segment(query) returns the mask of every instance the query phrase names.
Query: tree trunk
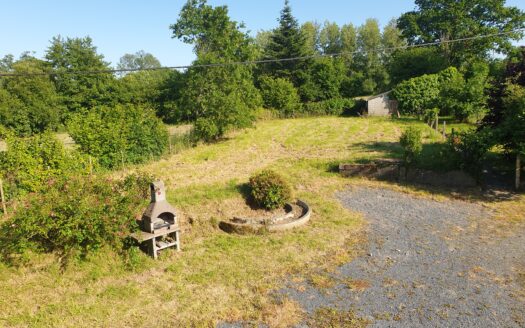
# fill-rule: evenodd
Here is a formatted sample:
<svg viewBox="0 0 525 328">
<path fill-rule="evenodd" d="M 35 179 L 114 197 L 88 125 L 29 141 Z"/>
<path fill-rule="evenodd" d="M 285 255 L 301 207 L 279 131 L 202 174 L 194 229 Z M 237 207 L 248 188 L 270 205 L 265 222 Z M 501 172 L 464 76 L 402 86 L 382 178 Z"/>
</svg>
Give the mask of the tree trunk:
<svg viewBox="0 0 525 328">
<path fill-rule="evenodd" d="M 516 163 L 515 182 L 515 186 L 516 190 L 519 190 L 520 186 L 521 165 L 521 157 L 520 153 L 517 153 L 516 158 Z"/>
</svg>

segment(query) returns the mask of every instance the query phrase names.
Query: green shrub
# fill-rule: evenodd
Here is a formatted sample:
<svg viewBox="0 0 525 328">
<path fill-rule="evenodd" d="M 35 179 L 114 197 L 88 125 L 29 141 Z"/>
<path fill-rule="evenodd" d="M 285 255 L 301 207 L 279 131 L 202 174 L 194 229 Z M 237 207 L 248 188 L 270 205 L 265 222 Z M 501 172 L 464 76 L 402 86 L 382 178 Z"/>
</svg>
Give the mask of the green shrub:
<svg viewBox="0 0 525 328">
<path fill-rule="evenodd" d="M 289 80 L 282 78 L 274 78 L 265 76 L 260 79 L 260 85 L 261 93 L 265 107 L 269 109 L 275 109 L 280 113 L 282 117 L 292 117 L 296 116 L 296 113 L 300 111 L 301 107 L 300 98 L 297 90 Z"/>
<path fill-rule="evenodd" d="M 215 140 L 220 137 L 220 132 L 214 120 L 207 118 L 198 118 L 194 124 L 194 128 L 193 133 L 198 140 L 202 140 L 208 142 Z"/>
<path fill-rule="evenodd" d="M 73 115 L 67 125 L 69 133 L 79 146 L 80 150 L 98 159 L 99 163 L 106 168 L 113 168 L 126 163 L 136 164 L 144 162 L 154 157 L 158 157 L 164 153 L 168 145 L 168 133 L 161 120 L 156 117 L 154 111 L 137 105 L 130 105 L 126 106 L 118 105 L 114 107 L 97 107 L 88 112 Z"/>
<path fill-rule="evenodd" d="M 96 161 L 90 161 L 86 155 L 81 154 L 77 151 L 66 150 L 61 142 L 48 132 L 27 138 L 19 138 L 9 131 L 5 130 L 0 132 L 0 137 L 6 141 L 8 147 L 6 152 L 0 152 L 0 177 L 4 179 L 5 185 L 7 189 L 7 197 L 10 198 L 30 192 L 38 192 L 44 188 L 49 180 L 59 178 L 68 175 L 76 174 L 79 175 L 86 174 L 96 166 Z"/>
<path fill-rule="evenodd" d="M 10 262 L 27 259 L 33 253 L 55 253 L 64 259 L 76 255 L 83 257 L 105 246 L 110 247 L 118 251 L 122 250 L 128 234 L 137 228 L 136 220 L 147 205 L 148 184 L 153 178 L 143 175 L 133 175 L 121 180 L 95 176 L 59 178 L 50 182 L 41 192 L 31 194 L 17 210 L 12 218 L 0 226 L 0 253 L 5 261 Z"/>
<path fill-rule="evenodd" d="M 409 115 L 415 115 L 420 117 L 424 114 L 426 110 L 434 107 L 439 98 L 440 88 L 439 77 L 436 73 L 431 75 L 425 75 L 407 80 L 402 82 L 394 88 L 393 93 L 394 98 L 398 100 L 399 104 L 399 109 L 401 113 Z"/>
<path fill-rule="evenodd" d="M 335 98 L 327 100 L 318 102 L 314 102 L 305 104 L 303 113 L 310 116 L 333 115 L 342 115 L 344 114 L 349 115 L 355 112 L 356 103 L 353 99 L 343 98 Z"/>
<path fill-rule="evenodd" d="M 405 166 L 407 170 L 417 159 L 422 150 L 422 134 L 421 130 L 415 127 L 410 127 L 400 136 L 400 144 L 404 150 L 403 155 L 403 159 Z"/>
<path fill-rule="evenodd" d="M 271 170 L 265 170 L 251 177 L 249 181 L 250 190 L 250 194 L 257 205 L 268 210 L 275 209 L 282 206 L 291 199 L 292 195 L 291 187 L 288 184 L 283 177 Z"/>
<path fill-rule="evenodd" d="M 447 144 L 449 149 L 447 156 L 454 162 L 455 166 L 470 174 L 479 182 L 481 181 L 483 164 L 487 154 L 492 145 L 492 141 L 493 137 L 491 132 L 485 129 L 485 130 L 473 132 L 463 132 L 450 134 L 447 140 Z"/>
</svg>

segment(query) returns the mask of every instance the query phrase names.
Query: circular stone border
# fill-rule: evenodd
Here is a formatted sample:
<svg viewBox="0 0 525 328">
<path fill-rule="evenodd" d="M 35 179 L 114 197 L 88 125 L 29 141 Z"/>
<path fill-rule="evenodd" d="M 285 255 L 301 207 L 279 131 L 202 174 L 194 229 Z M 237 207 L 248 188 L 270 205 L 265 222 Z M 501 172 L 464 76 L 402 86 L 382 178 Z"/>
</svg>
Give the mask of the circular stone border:
<svg viewBox="0 0 525 328">
<path fill-rule="evenodd" d="M 308 204 L 301 200 L 297 200 L 295 204 L 303 209 L 300 217 L 296 218 L 293 217 L 293 208 L 291 204 L 285 204 L 285 214 L 280 216 L 268 219 L 246 218 L 234 218 L 230 222 L 222 221 L 219 224 L 219 228 L 228 233 L 247 234 L 253 234 L 260 233 L 264 231 L 273 232 L 278 232 L 293 229 L 305 225 L 310 220 L 311 214 L 311 210 Z"/>
</svg>

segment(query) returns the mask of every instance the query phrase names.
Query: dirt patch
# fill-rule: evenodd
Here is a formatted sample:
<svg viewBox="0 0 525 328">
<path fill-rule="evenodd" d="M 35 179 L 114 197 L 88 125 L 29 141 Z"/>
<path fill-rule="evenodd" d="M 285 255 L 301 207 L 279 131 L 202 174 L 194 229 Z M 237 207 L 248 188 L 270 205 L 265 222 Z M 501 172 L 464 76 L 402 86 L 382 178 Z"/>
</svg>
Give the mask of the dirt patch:
<svg viewBox="0 0 525 328">
<path fill-rule="evenodd" d="M 318 309 L 329 308 L 339 311 L 352 311 L 358 317 L 370 321 L 374 327 L 502 327 L 523 327 L 525 321 L 522 276 L 516 269 L 525 267 L 525 225 L 513 224 L 511 233 L 495 234 L 493 229 L 484 229 L 494 221 L 488 209 L 476 204 L 459 201 L 437 201 L 415 198 L 406 194 L 390 190 L 369 188 L 358 188 L 338 194 L 343 205 L 351 210 L 363 213 L 369 222 L 368 243 L 363 249 L 364 254 L 353 261 L 337 268 L 330 276 L 341 283 L 324 288 L 302 283 L 302 289 L 293 288 L 294 282 L 280 292 L 285 297 L 295 300 L 313 317 Z"/>
</svg>

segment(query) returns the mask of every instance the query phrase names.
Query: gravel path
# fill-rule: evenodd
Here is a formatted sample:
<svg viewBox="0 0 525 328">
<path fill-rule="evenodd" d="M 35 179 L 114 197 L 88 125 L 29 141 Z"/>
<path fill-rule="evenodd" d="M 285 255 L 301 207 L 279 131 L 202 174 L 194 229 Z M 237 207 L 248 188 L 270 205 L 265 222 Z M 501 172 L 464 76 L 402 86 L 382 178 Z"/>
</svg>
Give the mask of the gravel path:
<svg viewBox="0 0 525 328">
<path fill-rule="evenodd" d="M 333 288 L 317 288 L 308 283 L 290 283 L 280 294 L 295 300 L 310 314 L 322 307 L 336 308 L 342 311 L 353 310 L 357 316 L 369 319 L 374 327 L 525 327 L 525 301 L 523 287 L 519 285 L 517 270 L 525 268 L 525 230 L 524 226 L 515 227 L 511 233 L 503 229 L 490 228 L 489 214 L 482 206 L 458 201 L 439 202 L 415 198 L 403 193 L 381 189 L 358 188 L 337 195 L 344 206 L 351 210 L 363 213 L 369 224 L 367 249 L 362 256 L 336 270 L 330 278 L 336 282 Z"/>
</svg>

